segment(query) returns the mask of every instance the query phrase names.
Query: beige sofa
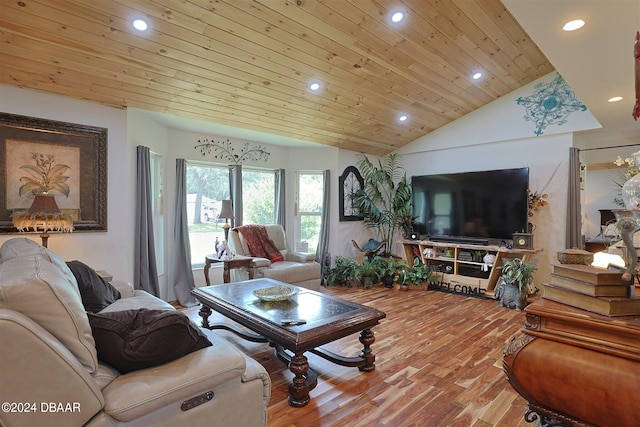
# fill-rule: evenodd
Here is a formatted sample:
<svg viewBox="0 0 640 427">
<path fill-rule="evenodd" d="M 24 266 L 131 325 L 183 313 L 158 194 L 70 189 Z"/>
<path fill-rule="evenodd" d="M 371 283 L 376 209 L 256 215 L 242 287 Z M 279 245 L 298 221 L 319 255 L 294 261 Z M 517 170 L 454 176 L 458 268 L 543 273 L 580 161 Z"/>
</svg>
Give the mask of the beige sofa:
<svg viewBox="0 0 640 427">
<path fill-rule="evenodd" d="M 79 293 L 77 281 L 64 261 L 52 252 L 28 239 L 16 238 L 5 241 L 0 250 L 0 401 L 7 402 L 0 413 L 0 425 L 7 427 L 22 426 L 234 426 L 266 426 L 266 409 L 270 395 L 270 379 L 264 368 L 229 342 L 210 331 L 205 331 L 212 345 L 190 353 L 167 363 L 123 374 L 98 360 L 92 330 Z M 126 282 L 113 283 L 120 291 L 121 297 L 101 312 L 144 308 L 174 310 L 171 305 L 143 291 L 135 290 Z M 188 410 L 190 400 L 199 397 L 201 402 Z"/>
<path fill-rule="evenodd" d="M 288 247 L 283 226 L 275 224 L 265 226 L 268 235 L 285 259 L 284 261 L 272 262 L 265 258 L 254 258 L 254 278 L 265 277 L 314 290 L 319 290 L 321 286 L 321 265 L 315 261 L 315 254 L 308 253 L 292 252 Z M 231 229 L 229 235 L 229 247 L 231 251 L 243 256 L 251 256 L 246 242 L 241 233 L 236 229 Z M 234 281 L 248 280 L 248 272 L 236 269 L 232 271 Z"/>
</svg>

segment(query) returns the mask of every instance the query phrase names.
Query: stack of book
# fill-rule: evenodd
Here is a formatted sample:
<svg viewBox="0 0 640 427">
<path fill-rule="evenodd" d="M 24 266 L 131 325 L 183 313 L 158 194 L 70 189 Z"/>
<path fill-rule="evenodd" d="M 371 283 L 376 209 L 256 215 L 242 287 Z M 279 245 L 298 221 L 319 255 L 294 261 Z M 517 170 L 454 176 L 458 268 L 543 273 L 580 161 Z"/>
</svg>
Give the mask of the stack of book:
<svg viewBox="0 0 640 427">
<path fill-rule="evenodd" d="M 609 316 L 640 315 L 640 296 L 634 295 L 632 283 L 623 279 L 622 272 L 593 267 L 588 265 L 568 264 L 553 265 L 550 284 L 545 284 L 543 298 L 551 300 L 596 313 Z"/>
</svg>

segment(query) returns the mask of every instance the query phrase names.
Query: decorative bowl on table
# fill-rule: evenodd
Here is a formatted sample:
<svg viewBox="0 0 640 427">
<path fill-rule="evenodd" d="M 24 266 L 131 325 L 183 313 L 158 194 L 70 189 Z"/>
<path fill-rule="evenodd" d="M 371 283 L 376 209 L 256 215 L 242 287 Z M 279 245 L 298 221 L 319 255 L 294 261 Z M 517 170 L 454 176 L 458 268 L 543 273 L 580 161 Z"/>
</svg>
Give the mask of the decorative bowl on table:
<svg viewBox="0 0 640 427">
<path fill-rule="evenodd" d="M 258 298 L 263 301 L 285 301 L 290 299 L 298 293 L 298 289 L 291 287 L 282 285 L 278 285 L 272 287 L 257 289 L 253 291 L 254 296 Z"/>
</svg>

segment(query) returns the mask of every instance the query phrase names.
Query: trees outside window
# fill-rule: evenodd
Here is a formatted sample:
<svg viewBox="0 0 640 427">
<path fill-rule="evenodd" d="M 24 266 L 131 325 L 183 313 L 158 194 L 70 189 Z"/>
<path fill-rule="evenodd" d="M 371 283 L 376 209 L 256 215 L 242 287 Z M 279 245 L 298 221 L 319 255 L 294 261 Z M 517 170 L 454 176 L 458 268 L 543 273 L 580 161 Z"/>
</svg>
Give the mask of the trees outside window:
<svg viewBox="0 0 640 427">
<path fill-rule="evenodd" d="M 243 224 L 271 224 L 275 223 L 275 172 L 269 171 L 243 168 L 242 175 L 243 201 Z"/>
<path fill-rule="evenodd" d="M 296 227 L 296 242 L 308 242 L 308 252 L 315 253 L 317 248 L 321 224 L 322 206 L 324 190 L 323 185 L 323 172 L 298 172 L 297 177 L 297 204 Z"/>
<path fill-rule="evenodd" d="M 187 216 L 189 223 L 189 235 L 192 259 L 192 265 L 202 265 L 206 255 L 215 253 L 215 244 L 216 238 L 220 241 L 224 241 L 224 219 L 220 219 L 221 201 L 230 199 L 229 171 L 227 166 L 198 163 L 187 163 Z M 242 175 L 243 199 L 243 224 L 273 224 L 275 220 L 275 175 L 273 171 L 265 170 L 243 169 Z"/>
<path fill-rule="evenodd" d="M 218 219 L 222 201 L 230 198 L 229 187 L 229 172 L 226 166 L 211 165 L 195 163 L 187 163 L 187 214 L 189 229 L 189 236 L 191 249 L 192 265 L 202 265 L 206 255 L 215 253 L 216 236 L 220 242 L 224 240 L 224 219 Z"/>
</svg>

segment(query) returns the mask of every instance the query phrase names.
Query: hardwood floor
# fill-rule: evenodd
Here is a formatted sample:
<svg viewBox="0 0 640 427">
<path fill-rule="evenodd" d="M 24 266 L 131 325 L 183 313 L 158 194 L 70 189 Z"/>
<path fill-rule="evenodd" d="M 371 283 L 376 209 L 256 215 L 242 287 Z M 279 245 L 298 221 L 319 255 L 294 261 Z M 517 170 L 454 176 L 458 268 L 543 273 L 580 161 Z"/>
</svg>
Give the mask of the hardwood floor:
<svg viewBox="0 0 640 427">
<path fill-rule="evenodd" d="M 373 329 L 377 339 L 372 347 L 376 357 L 376 369 L 369 373 L 332 364 L 312 354 L 307 354 L 310 364 L 318 374 L 318 385 L 311 393 L 311 402 L 304 408 L 292 408 L 287 401 L 287 386 L 293 375 L 268 345 L 248 342 L 225 331 L 217 331 L 264 365 L 272 380 L 272 393 L 268 409 L 268 427 L 380 426 L 479 427 L 498 426 L 519 427 L 532 426 L 523 420 L 527 404 L 509 385 L 502 370 L 502 347 L 524 324 L 524 313 L 500 307 L 497 301 L 422 290 L 401 291 L 377 286 L 371 289 L 332 287 L 323 288 L 323 292 L 385 311 L 388 317 Z M 355 335 L 330 344 L 326 348 L 345 355 L 357 355 L 362 347 Z M 190 317 L 199 325 L 198 308 L 188 309 Z M 212 320 L 221 320 L 222 316 L 214 314 Z"/>
</svg>

